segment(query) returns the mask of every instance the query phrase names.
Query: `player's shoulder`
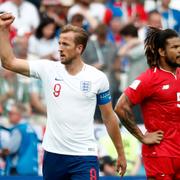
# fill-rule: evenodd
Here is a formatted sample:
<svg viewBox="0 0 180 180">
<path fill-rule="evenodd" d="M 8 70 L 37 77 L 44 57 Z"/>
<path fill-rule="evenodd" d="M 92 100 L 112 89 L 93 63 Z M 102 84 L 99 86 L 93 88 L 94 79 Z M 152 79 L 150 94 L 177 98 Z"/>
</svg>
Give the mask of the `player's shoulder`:
<svg viewBox="0 0 180 180">
<path fill-rule="evenodd" d="M 85 63 L 86 68 L 86 72 L 90 75 L 95 78 L 106 78 L 106 77 L 105 73 L 90 65 L 86 64 Z"/>
<path fill-rule="evenodd" d="M 138 76 L 137 79 L 146 79 L 146 81 L 149 77 L 151 79 L 157 72 L 157 68 L 155 67 L 151 68 L 149 68 L 147 69 Z"/>
<path fill-rule="evenodd" d="M 47 59 L 37 59 L 35 60 L 28 60 L 29 64 L 39 66 L 43 68 L 45 68 L 49 69 L 49 68 L 57 66 L 58 64 L 62 64 L 58 62 L 60 61 L 54 61 Z"/>
</svg>

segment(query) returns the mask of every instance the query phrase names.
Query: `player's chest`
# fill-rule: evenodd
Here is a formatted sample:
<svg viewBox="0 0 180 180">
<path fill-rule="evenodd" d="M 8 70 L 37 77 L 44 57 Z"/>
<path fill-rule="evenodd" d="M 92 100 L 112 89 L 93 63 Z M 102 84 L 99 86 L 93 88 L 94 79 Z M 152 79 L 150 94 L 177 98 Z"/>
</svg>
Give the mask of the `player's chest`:
<svg viewBox="0 0 180 180">
<path fill-rule="evenodd" d="M 153 94 L 154 98 L 160 102 L 164 103 L 171 102 L 179 102 L 180 104 L 180 79 L 173 78 L 171 79 L 161 79 L 159 82 L 155 83 L 154 88 L 154 92 Z"/>
<path fill-rule="evenodd" d="M 50 77 L 50 78 L 47 82 L 47 88 L 48 88 L 46 92 L 47 94 L 47 96 L 49 96 L 54 99 L 60 99 L 69 98 L 80 100 L 89 98 L 92 99 L 96 98 L 97 90 L 97 89 L 94 83 L 91 79 L 84 78 L 80 78 L 68 77 L 62 75 L 56 74 Z"/>
</svg>

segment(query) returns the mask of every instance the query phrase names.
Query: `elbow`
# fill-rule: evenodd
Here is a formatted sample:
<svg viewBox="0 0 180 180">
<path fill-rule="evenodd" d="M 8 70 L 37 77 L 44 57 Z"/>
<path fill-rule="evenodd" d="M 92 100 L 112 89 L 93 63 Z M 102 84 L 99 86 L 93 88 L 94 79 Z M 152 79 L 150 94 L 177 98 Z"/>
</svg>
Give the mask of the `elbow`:
<svg viewBox="0 0 180 180">
<path fill-rule="evenodd" d="M 9 61 L 1 59 L 1 66 L 6 69 L 8 70 L 12 70 L 13 65 L 12 61 Z"/>
<path fill-rule="evenodd" d="M 116 104 L 115 108 L 114 109 L 115 112 L 120 119 L 122 116 L 124 107 L 120 104 Z"/>
</svg>

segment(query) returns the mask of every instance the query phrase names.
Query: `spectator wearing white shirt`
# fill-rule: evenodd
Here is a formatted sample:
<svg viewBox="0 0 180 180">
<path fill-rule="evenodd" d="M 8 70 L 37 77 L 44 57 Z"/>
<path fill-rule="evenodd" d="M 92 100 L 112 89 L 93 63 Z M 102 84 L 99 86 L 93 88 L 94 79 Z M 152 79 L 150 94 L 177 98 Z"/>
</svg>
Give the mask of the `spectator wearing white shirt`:
<svg viewBox="0 0 180 180">
<path fill-rule="evenodd" d="M 55 32 L 56 26 L 55 21 L 51 18 L 47 17 L 43 17 L 45 18 L 42 18 L 41 22 L 37 29 L 35 33 L 35 35 L 32 35 L 29 40 L 29 44 L 28 48 L 29 54 L 31 54 L 37 57 L 42 58 L 53 60 L 58 60 L 58 41 L 55 36 Z"/>
<path fill-rule="evenodd" d="M 13 24 L 13 25 L 17 30 L 19 34 L 24 33 L 31 33 L 36 29 L 39 24 L 39 16 L 38 11 L 35 6 L 31 3 L 23 0 L 13 0 L 5 2 L 0 5 L 0 11 L 5 12 L 9 12 L 13 14 L 16 18 Z"/>
</svg>

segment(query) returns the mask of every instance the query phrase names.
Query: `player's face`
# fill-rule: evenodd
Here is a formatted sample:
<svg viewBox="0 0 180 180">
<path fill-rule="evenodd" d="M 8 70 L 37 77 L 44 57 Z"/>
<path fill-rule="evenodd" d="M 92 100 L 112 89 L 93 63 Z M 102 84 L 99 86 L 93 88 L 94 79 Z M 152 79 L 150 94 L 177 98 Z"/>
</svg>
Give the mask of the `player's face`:
<svg viewBox="0 0 180 180">
<path fill-rule="evenodd" d="M 71 64 L 73 60 L 77 58 L 79 54 L 78 55 L 77 47 L 74 41 L 75 35 L 73 32 L 69 32 L 65 33 L 62 33 L 60 36 L 59 41 L 59 45 L 60 59 L 62 64 Z"/>
<path fill-rule="evenodd" d="M 166 54 L 165 60 L 166 64 L 171 67 L 180 67 L 180 38 L 178 37 L 173 37 L 175 38 L 171 38 L 167 40 L 167 42 L 165 50 L 165 56 Z"/>
</svg>

